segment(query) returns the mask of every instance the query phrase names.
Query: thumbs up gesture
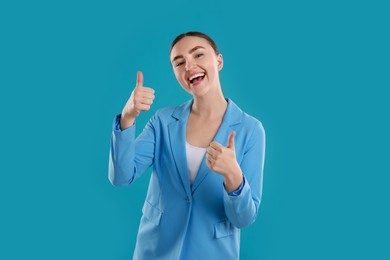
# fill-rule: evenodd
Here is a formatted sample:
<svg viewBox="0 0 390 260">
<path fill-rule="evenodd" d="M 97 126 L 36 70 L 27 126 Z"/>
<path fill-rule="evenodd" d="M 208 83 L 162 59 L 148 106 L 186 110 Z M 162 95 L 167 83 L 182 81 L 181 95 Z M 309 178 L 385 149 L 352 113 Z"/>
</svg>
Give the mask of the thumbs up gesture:
<svg viewBox="0 0 390 260">
<path fill-rule="evenodd" d="M 121 129 L 125 129 L 131 126 L 134 122 L 136 118 L 140 113 L 142 111 L 148 111 L 155 97 L 154 94 L 154 89 L 143 86 L 144 77 L 142 72 L 138 70 L 137 75 L 137 79 L 136 86 L 132 92 L 130 97 L 127 102 L 122 111 L 121 118 Z"/>
<path fill-rule="evenodd" d="M 243 179 L 242 172 L 240 167 L 236 159 L 235 145 L 234 143 L 235 131 L 232 131 L 228 138 L 228 143 L 227 148 L 217 142 L 211 142 L 208 148 L 207 147 L 206 160 L 207 165 L 211 170 L 220 174 L 226 178 L 224 182 L 228 192 L 234 191 L 235 189 L 239 187 Z"/>
</svg>

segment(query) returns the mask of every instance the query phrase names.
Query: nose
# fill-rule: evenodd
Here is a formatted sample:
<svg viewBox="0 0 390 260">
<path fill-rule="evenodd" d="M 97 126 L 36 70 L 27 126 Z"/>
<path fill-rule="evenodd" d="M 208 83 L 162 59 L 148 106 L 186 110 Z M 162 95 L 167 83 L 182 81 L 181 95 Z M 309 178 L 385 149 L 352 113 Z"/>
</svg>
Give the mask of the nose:
<svg viewBox="0 0 390 260">
<path fill-rule="evenodd" d="M 194 61 L 192 59 L 188 59 L 185 64 L 185 68 L 187 72 L 188 71 L 196 65 Z"/>
</svg>

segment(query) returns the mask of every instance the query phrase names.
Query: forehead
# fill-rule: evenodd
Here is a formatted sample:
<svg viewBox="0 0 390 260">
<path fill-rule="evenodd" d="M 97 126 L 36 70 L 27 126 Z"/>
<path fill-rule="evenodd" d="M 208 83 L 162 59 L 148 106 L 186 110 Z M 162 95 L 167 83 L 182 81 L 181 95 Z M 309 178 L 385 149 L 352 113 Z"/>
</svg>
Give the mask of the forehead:
<svg viewBox="0 0 390 260">
<path fill-rule="evenodd" d="M 187 54 L 190 50 L 196 46 L 200 46 L 205 48 L 206 49 L 212 49 L 211 45 L 209 43 L 206 39 L 200 37 L 192 36 L 186 36 L 176 43 L 174 47 L 172 48 L 170 56 L 171 58 L 176 56 L 178 55 L 182 55 Z"/>
</svg>

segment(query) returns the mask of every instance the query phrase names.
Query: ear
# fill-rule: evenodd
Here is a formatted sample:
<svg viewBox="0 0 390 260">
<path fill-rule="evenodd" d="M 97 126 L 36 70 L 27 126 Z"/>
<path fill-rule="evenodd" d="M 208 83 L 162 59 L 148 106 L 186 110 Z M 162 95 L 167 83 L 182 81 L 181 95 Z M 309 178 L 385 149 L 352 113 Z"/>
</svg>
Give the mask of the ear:
<svg viewBox="0 0 390 260">
<path fill-rule="evenodd" d="M 222 54 L 218 54 L 217 59 L 218 67 L 218 71 L 221 71 L 223 67 L 223 58 Z"/>
</svg>

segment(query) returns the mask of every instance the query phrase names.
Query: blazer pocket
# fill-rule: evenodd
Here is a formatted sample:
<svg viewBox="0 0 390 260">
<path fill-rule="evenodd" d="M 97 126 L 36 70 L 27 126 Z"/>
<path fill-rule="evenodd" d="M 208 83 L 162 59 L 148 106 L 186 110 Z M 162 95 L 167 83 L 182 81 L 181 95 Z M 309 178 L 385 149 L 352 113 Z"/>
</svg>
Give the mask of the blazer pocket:
<svg viewBox="0 0 390 260">
<path fill-rule="evenodd" d="M 146 200 L 142 209 L 142 212 L 145 218 L 157 226 L 161 223 L 160 222 L 162 214 L 161 210 L 160 210 L 152 205 L 147 201 Z"/>
<path fill-rule="evenodd" d="M 215 238 L 221 238 L 229 236 L 234 234 L 235 233 L 237 228 L 234 227 L 229 220 L 224 220 L 224 221 L 217 223 L 214 226 L 214 230 Z"/>
</svg>

